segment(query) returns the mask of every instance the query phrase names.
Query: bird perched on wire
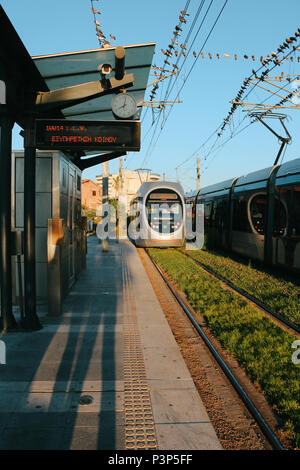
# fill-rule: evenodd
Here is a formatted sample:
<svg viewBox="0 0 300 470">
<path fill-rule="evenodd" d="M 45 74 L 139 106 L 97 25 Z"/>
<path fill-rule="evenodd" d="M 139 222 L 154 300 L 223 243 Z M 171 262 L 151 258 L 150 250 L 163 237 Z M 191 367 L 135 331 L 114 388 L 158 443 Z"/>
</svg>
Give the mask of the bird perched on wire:
<svg viewBox="0 0 300 470">
<path fill-rule="evenodd" d="M 184 16 L 190 16 L 188 12 L 184 10 L 181 10 L 180 13 Z"/>
<path fill-rule="evenodd" d="M 96 20 L 94 20 L 94 22 L 97 26 L 101 27 L 100 23 Z"/>
<path fill-rule="evenodd" d="M 111 39 L 116 40 L 116 37 L 114 35 L 110 34 Z"/>
<path fill-rule="evenodd" d="M 203 54 L 202 50 L 200 54 L 203 59 L 204 57 L 204 52 Z"/>
<path fill-rule="evenodd" d="M 182 54 L 185 58 L 186 57 L 186 53 L 183 51 L 182 50 Z"/>
<path fill-rule="evenodd" d="M 181 23 L 186 23 L 186 19 L 182 16 L 180 14 L 179 19 Z"/>
<path fill-rule="evenodd" d="M 95 9 L 92 7 L 92 12 L 95 14 L 101 14 L 99 10 Z"/>
<path fill-rule="evenodd" d="M 197 55 L 197 54 L 194 50 L 193 52 L 193 55 L 196 59 Z"/>
<path fill-rule="evenodd" d="M 236 53 L 234 56 L 235 61 L 236 60 L 237 60 L 238 57 Z"/>
<path fill-rule="evenodd" d="M 184 44 L 180 44 L 180 47 L 185 50 L 187 49 L 185 45 Z"/>
<path fill-rule="evenodd" d="M 208 55 L 211 60 L 212 58 L 212 56 L 210 52 L 209 51 Z"/>
</svg>

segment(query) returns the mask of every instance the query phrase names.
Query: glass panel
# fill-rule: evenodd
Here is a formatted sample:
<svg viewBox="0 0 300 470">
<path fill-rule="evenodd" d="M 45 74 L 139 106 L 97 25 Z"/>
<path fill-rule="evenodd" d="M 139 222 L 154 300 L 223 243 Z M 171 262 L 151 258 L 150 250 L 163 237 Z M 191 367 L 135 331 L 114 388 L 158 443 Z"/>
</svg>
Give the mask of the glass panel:
<svg viewBox="0 0 300 470">
<path fill-rule="evenodd" d="M 285 234 L 290 237 L 300 237 L 300 186 L 292 186 L 290 187 L 281 187 L 279 191 L 279 195 L 280 199 L 285 205 L 287 209 L 288 215 L 288 221 L 286 229 Z"/>
<path fill-rule="evenodd" d="M 165 234 L 172 233 L 180 228 L 182 224 L 182 204 L 179 195 L 171 190 L 167 189 L 162 192 L 161 190 L 155 190 L 151 192 L 146 201 L 146 208 L 149 226 L 156 232 Z M 174 202 L 177 198 L 178 202 Z"/>
<path fill-rule="evenodd" d="M 233 211 L 233 217 L 232 226 L 233 230 L 238 231 L 246 232 L 250 232 L 250 230 L 247 212 L 247 205 L 245 200 L 241 198 L 239 199 L 234 200 Z"/>
<path fill-rule="evenodd" d="M 266 212 L 267 200 L 266 195 L 258 195 L 253 198 L 251 202 L 250 211 L 252 223 L 254 228 L 259 234 L 264 235 L 265 229 L 265 220 Z"/>
</svg>

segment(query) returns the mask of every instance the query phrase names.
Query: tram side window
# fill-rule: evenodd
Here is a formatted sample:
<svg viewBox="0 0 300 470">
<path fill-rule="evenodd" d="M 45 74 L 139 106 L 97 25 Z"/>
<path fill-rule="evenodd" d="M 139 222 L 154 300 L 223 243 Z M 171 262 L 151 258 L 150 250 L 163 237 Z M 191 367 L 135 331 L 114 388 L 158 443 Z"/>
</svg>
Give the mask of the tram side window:
<svg viewBox="0 0 300 470">
<path fill-rule="evenodd" d="M 249 232 L 249 227 L 247 213 L 247 205 L 245 200 L 241 198 L 239 199 L 235 199 L 233 205 L 233 213 L 232 228 L 234 231 Z"/>
<path fill-rule="evenodd" d="M 265 195 L 258 195 L 253 198 L 251 202 L 250 210 L 251 220 L 254 228 L 259 234 L 264 235 L 265 231 L 265 222 L 267 202 L 267 199 Z"/>
<path fill-rule="evenodd" d="M 227 216 L 229 208 L 228 207 L 228 203 L 226 198 L 219 198 L 216 202 L 216 224 L 219 230 L 222 230 L 227 227 Z"/>
<path fill-rule="evenodd" d="M 281 201 L 279 201 L 276 197 L 275 201 L 274 216 L 274 222 L 273 235 L 276 236 L 283 236 L 285 232 L 287 224 L 287 216 L 285 208 Z"/>
<path fill-rule="evenodd" d="M 204 213 L 205 221 L 208 225 L 210 222 L 211 215 L 212 209 L 212 202 L 206 202 L 204 206 Z"/>
<path fill-rule="evenodd" d="M 292 229 L 292 234 L 297 235 L 295 236 L 300 236 L 300 186 L 296 187 L 294 187 L 294 192 L 293 190 L 294 196 L 294 205 L 293 203 L 294 209 L 294 223 Z"/>
<path fill-rule="evenodd" d="M 280 191 L 280 197 L 285 200 L 287 207 L 288 213 L 287 236 L 293 236 L 300 237 L 300 186 L 293 186 L 295 187 L 282 188 Z"/>
</svg>

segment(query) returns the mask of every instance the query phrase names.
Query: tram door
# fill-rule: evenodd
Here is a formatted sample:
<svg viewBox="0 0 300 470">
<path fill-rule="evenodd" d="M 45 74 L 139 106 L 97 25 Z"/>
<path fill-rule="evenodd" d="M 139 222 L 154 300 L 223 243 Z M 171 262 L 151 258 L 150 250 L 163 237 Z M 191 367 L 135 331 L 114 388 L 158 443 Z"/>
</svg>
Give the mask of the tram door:
<svg viewBox="0 0 300 470">
<path fill-rule="evenodd" d="M 76 261 L 75 252 L 76 247 L 75 240 L 75 181 L 75 170 L 69 167 L 69 174 L 68 197 L 68 224 L 69 242 L 68 246 L 69 254 L 69 287 L 74 283 L 75 279 L 75 259 Z"/>
</svg>

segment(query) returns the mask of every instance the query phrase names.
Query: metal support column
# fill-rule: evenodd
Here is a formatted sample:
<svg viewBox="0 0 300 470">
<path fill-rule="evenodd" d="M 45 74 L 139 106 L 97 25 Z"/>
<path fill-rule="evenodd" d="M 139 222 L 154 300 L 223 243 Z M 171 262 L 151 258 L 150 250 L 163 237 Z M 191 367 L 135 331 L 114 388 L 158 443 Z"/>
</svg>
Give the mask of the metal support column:
<svg viewBox="0 0 300 470">
<path fill-rule="evenodd" d="M 36 180 L 36 149 L 31 144 L 31 137 L 32 121 L 29 120 L 27 129 L 25 131 L 24 154 L 24 268 L 25 312 L 25 317 L 22 323 L 22 328 L 30 330 L 38 330 L 42 328 L 36 312 L 36 264 L 35 241 L 35 220 Z"/>
<path fill-rule="evenodd" d="M 201 190 L 200 189 L 200 159 L 201 158 L 197 157 L 197 191 Z"/>
<path fill-rule="evenodd" d="M 266 265 L 272 265 L 273 261 L 273 242 L 274 220 L 275 202 L 275 198 L 276 188 L 275 190 L 276 175 L 279 169 L 279 166 L 273 166 L 268 180 L 267 191 L 267 204 L 265 218 L 265 228 L 264 251 L 264 261 Z"/>
<path fill-rule="evenodd" d="M 0 275 L 1 301 L 1 308 L 0 329 L 4 332 L 15 330 L 18 327 L 12 312 L 12 278 L 11 255 L 11 202 L 11 145 L 12 129 L 14 122 L 5 104 L 0 104 L 0 174 L 1 178 L 0 189 Z"/>
<path fill-rule="evenodd" d="M 109 163 L 108 161 L 102 163 L 102 214 L 104 214 L 104 209 L 108 209 L 109 199 Z M 102 251 L 104 252 L 108 252 L 109 250 L 108 241 L 108 237 L 106 238 L 103 237 L 102 244 Z M 108 213 L 108 220 L 110 220 L 110 213 Z M 108 232 L 109 230 L 109 225 L 108 227 Z"/>
</svg>

